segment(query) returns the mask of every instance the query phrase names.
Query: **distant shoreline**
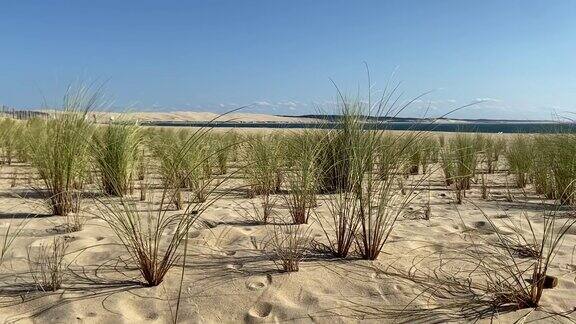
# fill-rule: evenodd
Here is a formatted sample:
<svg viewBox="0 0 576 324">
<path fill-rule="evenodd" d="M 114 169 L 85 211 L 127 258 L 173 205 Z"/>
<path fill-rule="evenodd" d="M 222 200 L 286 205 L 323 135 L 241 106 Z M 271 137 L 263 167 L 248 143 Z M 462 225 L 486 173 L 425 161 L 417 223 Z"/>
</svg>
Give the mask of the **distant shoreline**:
<svg viewBox="0 0 576 324">
<path fill-rule="evenodd" d="M 465 123 L 417 122 L 390 122 L 366 123 L 367 129 L 394 130 L 430 131 L 447 132 L 469 132 L 492 133 L 555 133 L 560 131 L 565 132 L 576 132 L 576 125 L 551 122 L 502 122 L 480 122 L 476 123 L 472 122 Z M 221 122 L 217 121 L 213 122 L 181 121 L 145 121 L 140 124 L 147 126 L 174 127 L 202 127 L 225 128 L 257 128 L 290 129 L 335 129 L 339 124 L 331 122 L 309 123 L 256 122 Z"/>
<path fill-rule="evenodd" d="M 125 118 L 129 120 L 137 120 L 145 126 L 182 127 L 246 128 L 297 129 L 331 129 L 337 127 L 340 115 L 304 115 L 296 116 L 241 113 L 226 115 L 220 115 L 208 112 L 132 112 L 124 113 L 95 111 L 89 113 L 97 123 L 106 123 L 112 120 L 119 120 Z M 576 124 L 545 120 L 500 120 L 478 119 L 428 118 L 384 117 L 362 116 L 367 120 L 366 127 L 372 129 L 404 130 L 450 132 L 512 133 L 535 133 L 576 132 Z M 17 110 L 13 109 L 7 110 L 2 109 L 0 115 L 20 119 L 27 119 L 35 117 L 44 118 L 48 117 L 54 111 Z"/>
</svg>

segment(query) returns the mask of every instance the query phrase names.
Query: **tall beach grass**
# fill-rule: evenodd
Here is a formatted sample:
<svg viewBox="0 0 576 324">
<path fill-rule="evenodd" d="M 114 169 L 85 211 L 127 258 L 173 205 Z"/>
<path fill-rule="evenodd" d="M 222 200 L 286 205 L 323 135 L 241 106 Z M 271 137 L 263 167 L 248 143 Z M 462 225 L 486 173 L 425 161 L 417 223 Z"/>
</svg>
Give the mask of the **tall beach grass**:
<svg viewBox="0 0 576 324">
<path fill-rule="evenodd" d="M 96 163 L 101 174 L 103 191 L 107 194 L 115 196 L 123 196 L 128 193 L 130 182 L 136 179 L 136 167 L 138 162 L 140 145 L 142 138 L 140 127 L 134 122 L 120 120 L 117 122 L 112 122 L 103 128 L 98 130 L 94 136 L 93 155 Z"/>
<path fill-rule="evenodd" d="M 70 87 L 64 96 L 62 104 L 61 111 L 55 112 L 50 119 L 40 126 L 40 131 L 28 134 L 36 136 L 28 138 L 30 157 L 32 163 L 38 170 L 40 177 L 43 181 L 48 192 L 49 205 L 54 215 L 66 215 L 72 211 L 77 202 L 74 195 L 76 188 L 81 188 L 89 162 L 89 149 L 90 141 L 94 128 L 91 122 L 87 118 L 88 112 L 100 106 L 102 97 L 98 89 L 88 86 L 80 86 L 76 88 Z"/>
</svg>

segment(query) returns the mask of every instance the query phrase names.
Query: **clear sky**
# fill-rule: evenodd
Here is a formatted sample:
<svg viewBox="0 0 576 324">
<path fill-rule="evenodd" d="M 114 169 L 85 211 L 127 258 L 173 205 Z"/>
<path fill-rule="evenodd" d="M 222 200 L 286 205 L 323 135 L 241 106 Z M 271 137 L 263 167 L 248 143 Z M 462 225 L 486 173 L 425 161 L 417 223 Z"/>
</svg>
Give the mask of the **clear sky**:
<svg viewBox="0 0 576 324">
<path fill-rule="evenodd" d="M 224 111 L 240 105 L 254 104 L 250 111 L 280 114 L 301 114 L 314 112 L 318 106 L 329 111 L 336 94 L 330 78 L 348 93 L 366 92 L 364 61 L 370 66 L 374 89 L 382 88 L 393 71 L 397 81 L 401 81 L 406 100 L 428 90 L 435 90 L 406 113 L 416 115 L 423 113 L 422 108 L 431 104 L 431 115 L 439 115 L 453 107 L 484 99 L 482 103 L 458 113 L 454 117 L 515 118 L 550 118 L 553 111 L 563 114 L 576 110 L 576 1 L 514 1 L 510 0 L 476 1 L 447 0 L 397 1 L 328 0 L 192 1 L 46 1 L 0 0 L 0 104 L 21 108 L 41 107 L 45 96 L 49 103 L 57 102 L 67 84 L 75 80 L 107 80 L 106 93 L 116 108 L 180 110 Z"/>
</svg>

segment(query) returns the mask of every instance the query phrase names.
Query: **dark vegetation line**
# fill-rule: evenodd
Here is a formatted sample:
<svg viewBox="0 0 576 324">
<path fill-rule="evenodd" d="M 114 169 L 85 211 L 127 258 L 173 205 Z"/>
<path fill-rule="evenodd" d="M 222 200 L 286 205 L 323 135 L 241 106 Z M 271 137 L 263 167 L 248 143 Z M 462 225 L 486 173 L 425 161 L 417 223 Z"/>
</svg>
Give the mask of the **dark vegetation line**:
<svg viewBox="0 0 576 324">
<path fill-rule="evenodd" d="M 576 131 L 576 125 L 565 123 L 541 122 L 524 122 L 504 123 L 498 122 L 464 123 L 456 123 L 452 124 L 444 123 L 416 122 L 380 122 L 376 123 L 367 123 L 365 128 L 370 129 L 405 130 L 424 131 L 459 132 L 505 133 L 545 133 L 572 132 Z M 338 123 L 325 122 L 315 123 L 295 123 L 273 122 L 224 122 L 170 121 L 147 121 L 142 123 L 143 126 L 162 126 L 185 127 L 214 127 L 219 128 L 223 127 L 246 128 L 275 128 L 298 129 L 333 129 L 338 127 Z"/>
<path fill-rule="evenodd" d="M 487 123 L 546 123 L 555 122 L 552 120 L 532 120 L 510 119 L 498 119 L 476 118 L 457 118 L 441 117 L 437 118 L 431 117 L 408 117 L 386 116 L 373 116 L 359 115 L 363 120 L 372 121 L 408 122 L 439 121 L 437 122 L 447 121 L 445 122 L 454 121 L 458 122 Z M 309 114 L 305 115 L 277 115 L 281 117 L 304 118 L 310 118 L 331 121 L 337 121 L 342 119 L 342 115 L 334 114 Z"/>
</svg>

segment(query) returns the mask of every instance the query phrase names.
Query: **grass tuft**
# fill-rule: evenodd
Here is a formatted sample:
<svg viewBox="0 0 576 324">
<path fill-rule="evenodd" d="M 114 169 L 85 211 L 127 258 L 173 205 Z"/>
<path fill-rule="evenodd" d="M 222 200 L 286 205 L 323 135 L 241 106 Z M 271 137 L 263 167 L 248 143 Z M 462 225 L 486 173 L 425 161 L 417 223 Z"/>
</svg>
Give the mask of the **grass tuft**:
<svg viewBox="0 0 576 324">
<path fill-rule="evenodd" d="M 94 126 L 87 119 L 87 113 L 99 105 L 101 94 L 90 87 L 81 86 L 77 88 L 69 88 L 63 99 L 62 111 L 54 113 L 53 117 L 41 125 L 39 131 L 29 134 L 28 142 L 31 161 L 36 168 L 48 191 L 49 205 L 54 215 L 66 215 L 78 207 L 79 201 L 74 200 L 74 194 L 76 190 L 82 187 L 89 160 L 89 145 Z"/>
<path fill-rule="evenodd" d="M 94 137 L 93 155 L 102 177 L 102 187 L 105 194 L 122 197 L 128 193 L 130 184 L 136 177 L 136 169 L 138 161 L 140 143 L 142 138 L 140 127 L 135 123 L 121 121 L 112 123 L 97 132 Z"/>
<path fill-rule="evenodd" d="M 34 281 L 38 289 L 44 291 L 56 291 L 62 287 L 62 285 L 68 265 L 65 260 L 68 244 L 64 238 L 59 237 L 55 237 L 51 244 L 41 244 L 34 253 L 30 247 L 28 250 L 28 265 Z"/>
</svg>

